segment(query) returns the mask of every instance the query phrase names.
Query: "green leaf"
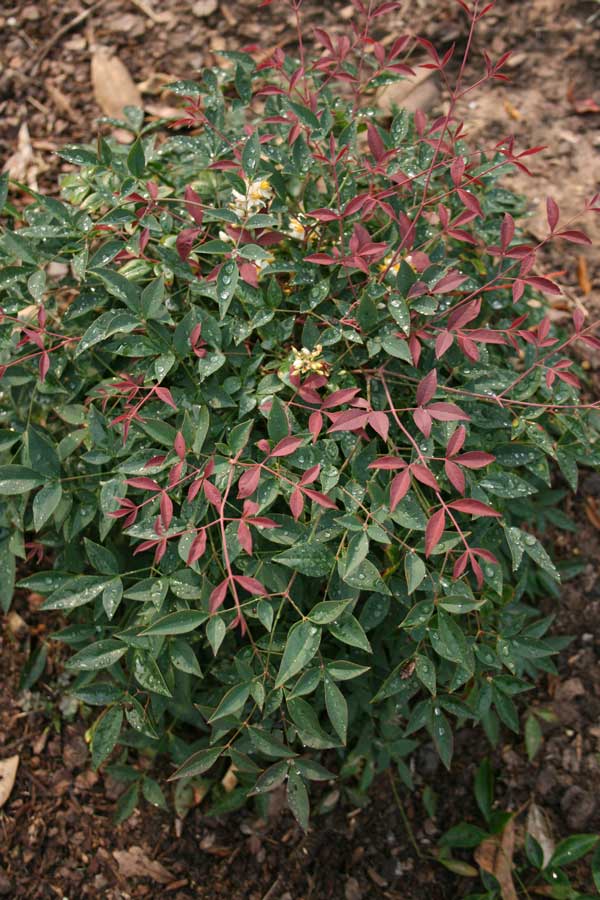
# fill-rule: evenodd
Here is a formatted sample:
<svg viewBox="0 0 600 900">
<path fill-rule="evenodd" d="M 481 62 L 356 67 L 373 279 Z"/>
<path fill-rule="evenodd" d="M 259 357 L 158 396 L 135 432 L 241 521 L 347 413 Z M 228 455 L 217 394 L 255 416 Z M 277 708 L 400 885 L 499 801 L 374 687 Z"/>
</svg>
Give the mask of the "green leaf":
<svg viewBox="0 0 600 900">
<path fill-rule="evenodd" d="M 171 697 L 171 693 L 157 664 L 153 658 L 147 653 L 141 650 L 135 650 L 133 654 L 132 667 L 131 667 L 133 675 L 140 686 L 150 691 L 164 696 Z"/>
<path fill-rule="evenodd" d="M 170 643 L 169 650 L 170 658 L 174 666 L 181 671 L 199 678 L 203 678 L 201 668 L 193 649 L 186 641 L 179 639 L 175 639 Z"/>
<path fill-rule="evenodd" d="M 324 690 L 327 713 L 331 723 L 345 746 L 347 740 L 348 720 L 348 706 L 343 694 L 332 679 L 326 674 L 324 680 Z"/>
<path fill-rule="evenodd" d="M 15 555 L 10 548 L 10 540 L 6 538 L 0 541 L 0 608 L 5 614 L 10 609 L 15 585 L 16 565 Z"/>
<path fill-rule="evenodd" d="M 223 697 L 217 708 L 208 721 L 211 723 L 216 720 L 225 716 L 236 715 L 242 710 L 250 694 L 250 684 L 238 684 L 231 688 Z"/>
<path fill-rule="evenodd" d="M 343 576 L 343 581 L 352 587 L 373 591 L 382 594 L 389 595 L 390 591 L 381 576 L 376 566 L 369 559 L 363 559 L 351 573 L 346 572 Z"/>
<path fill-rule="evenodd" d="M 272 790 L 283 782 L 287 776 L 289 768 L 289 761 L 282 760 L 273 764 L 264 771 L 257 780 L 253 789 L 250 793 L 250 796 L 261 793 L 268 792 Z"/>
<path fill-rule="evenodd" d="M 122 599 L 123 593 L 123 583 L 120 577 L 111 581 L 105 588 L 102 593 L 102 604 L 108 619 L 112 619 Z"/>
<path fill-rule="evenodd" d="M 45 644 L 40 644 L 29 656 L 20 674 L 19 685 L 19 690 L 30 690 L 44 672 L 46 666 L 47 656 L 47 648 Z"/>
<path fill-rule="evenodd" d="M 33 512 L 34 528 L 37 532 L 41 529 L 56 510 L 62 497 L 62 487 L 59 481 L 45 485 L 34 497 L 32 508 Z"/>
<path fill-rule="evenodd" d="M 358 620 L 353 615 L 346 616 L 339 622 L 330 624 L 328 627 L 329 632 L 338 640 L 348 645 L 355 647 L 369 653 L 372 652 L 372 648 L 365 632 Z"/>
<path fill-rule="evenodd" d="M 134 782 L 119 798 L 116 805 L 116 811 L 114 819 L 116 825 L 123 823 L 130 817 L 134 811 L 139 801 L 139 782 Z"/>
<path fill-rule="evenodd" d="M 287 802 L 291 811 L 303 830 L 306 831 L 308 827 L 310 810 L 308 794 L 305 784 L 300 774 L 292 767 L 289 772 L 287 787 Z"/>
<path fill-rule="evenodd" d="M 272 558 L 274 562 L 292 569 L 301 574 L 316 578 L 328 575 L 335 564 L 335 558 L 329 547 L 322 543 L 309 541 L 297 544 Z"/>
<path fill-rule="evenodd" d="M 8 173 L 2 173 L 0 176 L 0 214 L 1 214 L 6 204 L 7 199 L 8 195 L 8 184 L 9 180 Z"/>
<path fill-rule="evenodd" d="M 108 668 L 120 659 L 127 651 L 128 647 L 119 641 L 112 639 L 105 639 L 96 642 L 82 649 L 69 659 L 65 664 L 67 669 L 89 671 L 94 670 Z"/>
<path fill-rule="evenodd" d="M 367 534 L 361 531 L 353 535 L 349 540 L 347 552 L 345 557 L 344 580 L 349 583 L 348 579 L 351 574 L 357 570 L 367 555 L 369 550 L 369 540 Z"/>
<path fill-rule="evenodd" d="M 256 750 L 263 755 L 274 758 L 288 758 L 295 757 L 297 754 L 263 729 L 253 726 L 249 726 L 247 731 L 251 741 Z"/>
<path fill-rule="evenodd" d="M 308 621 L 301 621 L 292 626 L 289 632 L 276 681 L 275 688 L 280 687 L 307 665 L 316 653 L 319 647 L 321 639 L 321 629 Z"/>
<path fill-rule="evenodd" d="M 493 771 L 489 759 L 485 758 L 481 763 L 476 773 L 474 781 L 474 791 L 477 804 L 488 825 L 491 819 L 494 796 L 494 780 Z"/>
<path fill-rule="evenodd" d="M 414 551 L 406 553 L 404 566 L 408 592 L 410 594 L 416 590 L 426 576 L 426 566 L 422 559 Z"/>
<path fill-rule="evenodd" d="M 76 357 L 97 344 L 118 333 L 128 333 L 141 326 L 140 320 L 130 312 L 122 311 L 109 311 L 101 314 L 87 329 L 77 345 L 75 352 Z"/>
<path fill-rule="evenodd" d="M 525 743 L 528 757 L 530 761 L 536 756 L 543 742 L 543 735 L 539 722 L 534 714 L 529 714 L 526 719 L 524 731 Z"/>
<path fill-rule="evenodd" d="M 267 421 L 267 428 L 270 440 L 276 444 L 281 440 L 289 435 L 290 428 L 285 406 L 277 396 L 274 396 L 272 402 Z"/>
<path fill-rule="evenodd" d="M 599 894 L 600 892 L 600 845 L 598 845 L 596 849 L 592 858 L 592 874 L 595 888 Z"/>
<path fill-rule="evenodd" d="M 412 357 L 407 341 L 391 335 L 388 335 L 383 338 L 381 343 L 384 350 L 390 355 L 412 365 L 413 364 Z"/>
<path fill-rule="evenodd" d="M 123 721 L 123 710 L 117 706 L 112 706 L 102 713 L 95 723 L 93 730 L 91 743 L 92 765 L 96 771 L 102 763 L 110 754 L 116 745 L 119 737 Z"/>
<path fill-rule="evenodd" d="M 370 670 L 370 667 L 365 667 L 349 661 L 342 660 L 338 660 L 333 662 L 329 662 L 326 667 L 327 672 L 336 680 L 344 681 L 351 680 L 364 674 Z"/>
<path fill-rule="evenodd" d="M 351 600 L 347 600 L 329 601 L 322 601 L 316 604 L 309 613 L 309 619 L 313 622 L 319 625 L 329 624 L 337 619 L 341 616 Z"/>
<path fill-rule="evenodd" d="M 99 576 L 76 576 L 60 586 L 42 603 L 41 610 L 67 610 L 82 606 L 90 602 L 103 592 L 113 579 Z"/>
<path fill-rule="evenodd" d="M 168 811 L 169 807 L 166 798 L 158 782 L 146 775 L 143 779 L 142 784 L 142 793 L 147 802 L 154 806 Z"/>
<path fill-rule="evenodd" d="M 137 138 L 131 146 L 127 156 L 127 167 L 132 174 L 137 177 L 142 177 L 145 170 L 146 163 L 143 145 L 141 139 Z"/>
<path fill-rule="evenodd" d="M 593 834 L 576 834 L 563 839 L 557 846 L 547 867 L 548 869 L 557 868 L 569 864 L 583 857 L 593 850 L 598 844 L 600 836 Z"/>
<path fill-rule="evenodd" d="M 445 767 L 449 770 L 453 754 L 453 735 L 448 721 L 444 714 L 438 705 L 434 705 L 432 710 L 431 723 L 431 729 L 434 745 Z"/>
<path fill-rule="evenodd" d="M 36 471 L 25 466 L 14 464 L 0 466 L 0 495 L 10 496 L 25 493 L 43 484 L 46 479 Z"/>
<path fill-rule="evenodd" d="M 87 557 L 92 567 L 102 574 L 106 575 L 117 574 L 120 570 L 116 559 L 113 553 L 105 547 L 94 542 L 87 538 L 84 538 L 84 545 Z"/>
<path fill-rule="evenodd" d="M 287 698 L 288 712 L 297 730 L 301 741 L 304 745 L 317 749 L 326 749 L 337 746 L 337 742 L 330 737 L 323 729 L 313 708 L 310 704 L 301 698 Z"/>
<path fill-rule="evenodd" d="M 260 159 L 260 145 L 258 132 L 254 131 L 251 136 L 247 139 L 242 152 L 242 167 L 246 177 L 252 179 L 255 175 Z"/>
<path fill-rule="evenodd" d="M 161 635 L 173 635 L 184 634 L 193 631 L 208 619 L 208 614 L 199 610 L 180 610 L 168 614 L 156 620 L 140 632 L 140 636 Z"/>
<path fill-rule="evenodd" d="M 188 778 L 200 775 L 209 770 L 227 748 L 224 745 L 219 747 L 207 748 L 202 749 L 192 754 L 175 772 L 168 780 L 173 781 L 184 777 Z"/>
<path fill-rule="evenodd" d="M 436 693 L 436 669 L 434 663 L 427 657 L 420 654 L 415 655 L 415 672 L 418 678 L 421 682 L 434 697 Z"/>
</svg>

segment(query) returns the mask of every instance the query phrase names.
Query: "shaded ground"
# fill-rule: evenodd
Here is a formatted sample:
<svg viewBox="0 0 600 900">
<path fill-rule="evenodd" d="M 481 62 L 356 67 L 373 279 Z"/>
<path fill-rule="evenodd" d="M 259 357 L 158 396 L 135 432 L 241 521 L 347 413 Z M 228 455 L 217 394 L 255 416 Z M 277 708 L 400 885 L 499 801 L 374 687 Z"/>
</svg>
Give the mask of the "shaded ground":
<svg viewBox="0 0 600 900">
<path fill-rule="evenodd" d="M 476 889 L 472 880 L 453 875 L 431 860 L 417 857 L 387 777 L 378 782 L 368 807 L 358 810 L 346 797 L 304 837 L 285 812 L 264 823 L 250 811 L 217 820 L 206 817 L 200 804 L 182 821 L 147 806 L 118 828 L 111 822 L 118 784 L 90 770 L 83 724 L 66 704 L 56 711 L 61 669 L 60 650 L 53 646 L 45 674 L 31 693 L 18 690 L 19 671 L 30 648 L 53 626 L 37 615 L 35 597 L 21 596 L 16 607 L 21 618 L 7 618 L 0 641 L 0 760 L 18 753 L 22 758 L 11 797 L 0 813 L 0 895 L 28 898 L 81 897 L 125 898 L 160 897 L 246 900 L 451 900 Z M 0 3 L 0 161 L 20 153 L 23 180 L 52 192 L 61 165 L 52 152 L 65 143 L 89 139 L 100 111 L 90 85 L 90 54 L 94 47 L 109 46 L 129 69 L 150 115 L 161 115 L 174 99 L 161 93 L 160 84 L 218 61 L 215 52 L 257 42 L 264 50 L 294 39 L 291 24 L 276 3 L 257 13 L 255 0 L 235 3 L 160 1 Z M 549 145 L 532 163 L 535 179 L 515 175 L 513 183 L 527 194 L 533 214 L 528 227 L 536 238 L 544 235 L 544 217 L 537 211 L 551 192 L 568 216 L 577 214 L 585 197 L 600 189 L 598 89 L 600 62 L 595 52 L 600 18 L 597 2 L 540 0 L 523 3 L 500 0 L 492 16 L 483 21 L 479 42 L 496 58 L 508 48 L 516 51 L 509 71 L 514 83 L 488 85 L 462 110 L 479 145 L 488 146 L 515 131 L 520 146 Z M 545 679 L 529 702 L 551 714 L 540 753 L 528 764 L 523 742 L 506 734 L 493 759 L 502 773 L 497 795 L 502 808 L 517 810 L 532 799 L 545 811 L 555 837 L 578 831 L 600 831 L 600 806 L 593 788 L 600 775 L 600 577 L 600 479 L 590 475 L 570 507 L 579 529 L 560 541 L 559 554 L 567 559 L 575 553 L 586 561 L 585 573 L 565 585 L 560 606 L 548 599 L 545 610 L 557 612 L 556 632 L 575 636 L 560 662 L 561 677 Z M 417 791 L 401 798 L 417 844 L 423 854 L 429 852 L 442 832 L 461 817 L 473 815 L 471 776 L 486 748 L 480 737 L 466 732 L 460 737 L 452 777 L 440 772 L 436 756 L 425 746 L 416 759 Z M 464 28 L 457 3 L 438 0 L 432 22 L 430 2 L 411 2 L 385 22 L 394 37 L 408 28 L 429 35 L 443 49 L 453 41 L 464 47 Z M 585 224 L 597 240 L 596 248 L 555 248 L 549 251 L 548 266 L 563 270 L 573 298 L 592 306 L 600 272 L 600 218 Z M 349 5 L 305 3 L 307 20 L 324 27 L 351 15 Z M 436 112 L 443 108 L 445 94 L 430 82 L 412 102 Z M 439 794 L 436 818 L 427 818 L 420 798 L 427 783 Z"/>
</svg>

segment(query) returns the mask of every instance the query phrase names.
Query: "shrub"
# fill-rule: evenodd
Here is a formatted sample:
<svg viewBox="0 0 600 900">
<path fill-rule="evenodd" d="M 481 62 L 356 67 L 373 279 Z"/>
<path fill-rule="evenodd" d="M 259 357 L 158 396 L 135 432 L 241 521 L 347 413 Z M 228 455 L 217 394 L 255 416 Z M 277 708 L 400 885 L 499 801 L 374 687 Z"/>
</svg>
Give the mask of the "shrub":
<svg viewBox="0 0 600 900">
<path fill-rule="evenodd" d="M 350 38 L 314 30 L 318 49 L 311 59 L 301 43 L 298 61 L 278 50 L 258 65 L 249 53 L 227 53 L 228 67 L 171 86 L 186 104 L 175 134 L 165 139 L 163 122 L 145 124 L 138 109 L 124 123 L 136 136 L 129 148 L 107 141 L 65 148 L 60 156 L 77 167 L 62 179 L 62 201 L 27 191 L 33 202 L 20 211 L 2 198 L 9 221 L 0 241 L 2 268 L 2 524 L 11 534 L 2 544 L 4 572 L 14 571 L 15 557 L 41 567 L 18 584 L 47 596 L 41 609 L 60 611 L 69 621 L 54 637 L 70 647 L 71 692 L 84 706 L 102 708 L 89 730 L 93 765 L 100 766 L 116 745 L 172 758 L 184 785 L 208 772 L 216 809 L 231 808 L 286 781 L 289 805 L 303 827 L 308 821 L 307 783 L 342 775 L 364 791 L 377 771 L 393 763 L 409 785 L 408 755 L 427 734 L 447 767 L 452 760 L 454 728 L 478 721 L 493 742 L 501 724 L 519 730 L 516 700 L 539 671 L 554 671 L 551 657 L 562 645 L 528 600 L 553 589 L 559 573 L 537 536 L 546 523 L 568 527 L 550 480 L 556 466 L 574 490 L 579 463 L 599 463 L 593 406 L 582 403 L 571 345 L 600 344 L 577 308 L 570 333 L 557 334 L 542 295 L 561 293 L 553 279 L 538 272 L 538 247 L 524 242 L 513 221 L 524 205 L 497 180 L 536 149 L 517 153 L 509 139 L 484 152 L 469 149 L 453 107 L 467 92 L 460 73 L 448 115 L 434 120 L 399 109 L 390 121 L 367 102 L 381 84 L 412 74 L 406 58 L 419 48 L 446 79 L 451 53 L 440 59 L 430 43 L 401 37 L 386 47 L 370 36 L 389 3 L 362 17 Z M 122 765 L 116 770 L 131 782 L 119 815 L 130 813 L 141 787 L 151 802 L 163 802 L 158 783 Z M 548 199 L 549 236 L 585 244 L 585 234 L 560 224 L 558 208 Z M 232 767 L 236 787 L 226 794 L 218 780 Z M 486 58 L 486 78 L 502 78 L 501 65 Z"/>
</svg>

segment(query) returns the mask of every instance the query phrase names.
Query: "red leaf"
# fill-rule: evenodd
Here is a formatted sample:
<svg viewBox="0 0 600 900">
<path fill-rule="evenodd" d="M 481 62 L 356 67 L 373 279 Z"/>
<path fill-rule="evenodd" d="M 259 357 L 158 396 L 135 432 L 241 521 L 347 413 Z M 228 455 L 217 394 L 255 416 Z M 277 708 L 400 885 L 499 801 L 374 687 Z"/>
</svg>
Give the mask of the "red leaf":
<svg viewBox="0 0 600 900">
<path fill-rule="evenodd" d="M 173 514 L 173 504 L 169 496 L 166 491 L 162 491 L 160 498 L 160 506 L 161 520 L 164 528 L 168 528 L 172 520 Z"/>
<path fill-rule="evenodd" d="M 222 500 L 221 495 L 218 489 L 209 481 L 205 479 L 203 483 L 203 490 L 206 498 L 213 506 L 217 507 L 221 504 Z"/>
<path fill-rule="evenodd" d="M 322 507 L 332 509 L 337 509 L 336 503 L 324 494 L 318 491 L 306 488 L 302 488 L 305 495 Z"/>
<path fill-rule="evenodd" d="M 453 578 L 456 579 L 460 577 L 465 571 L 469 556 L 466 550 L 457 560 L 454 566 L 453 571 Z"/>
<path fill-rule="evenodd" d="M 239 575 L 235 575 L 234 578 L 237 583 L 245 590 L 255 596 L 263 596 L 267 594 L 267 590 L 261 582 L 252 577 Z"/>
<path fill-rule="evenodd" d="M 541 276 L 529 276 L 522 280 L 528 284 L 536 288 L 545 293 L 556 295 L 561 295 L 562 291 L 558 285 L 548 278 Z"/>
<path fill-rule="evenodd" d="M 445 330 L 440 332 L 436 340 L 435 347 L 435 354 L 437 359 L 440 359 L 452 345 L 454 338 L 450 331 Z"/>
<path fill-rule="evenodd" d="M 242 520 L 240 520 L 238 526 L 237 537 L 240 545 L 248 555 L 252 555 L 253 542 L 250 530 L 247 524 Z"/>
<path fill-rule="evenodd" d="M 323 424 L 323 415 L 319 412 L 313 412 L 309 418 L 308 427 L 313 439 L 313 443 L 316 443 L 322 428 Z"/>
<path fill-rule="evenodd" d="M 185 456 L 186 448 L 185 441 L 181 432 L 178 431 L 174 441 L 174 447 L 175 451 L 180 459 L 183 460 Z"/>
<path fill-rule="evenodd" d="M 416 425 L 426 438 L 429 438 L 431 433 L 432 423 L 431 417 L 427 411 L 421 407 L 418 407 L 413 413 L 413 419 Z"/>
<path fill-rule="evenodd" d="M 416 402 L 417 406 L 423 406 L 431 400 L 435 394 L 437 387 L 437 372 L 434 368 L 422 379 L 417 388 L 416 395 Z"/>
<path fill-rule="evenodd" d="M 328 430 L 327 434 L 338 431 L 354 431 L 365 427 L 368 421 L 368 414 L 356 409 L 351 409 L 340 413 L 332 414 L 332 417 L 335 416 L 334 423 Z"/>
<path fill-rule="evenodd" d="M 401 458 L 392 456 L 384 456 L 370 463 L 368 467 L 370 469 L 379 469 L 386 470 L 405 469 L 407 464 Z"/>
<path fill-rule="evenodd" d="M 461 425 L 455 430 L 448 443 L 447 448 L 447 456 L 453 456 L 461 450 L 464 444 L 466 437 L 466 429 Z"/>
<path fill-rule="evenodd" d="M 467 421 L 471 418 L 454 404 L 446 402 L 433 402 L 427 408 L 429 414 L 435 419 L 439 421 L 458 421 L 460 420 Z"/>
<path fill-rule="evenodd" d="M 161 491 L 162 489 L 158 483 L 153 479 L 144 476 L 127 479 L 126 482 L 130 486 L 146 490 Z"/>
<path fill-rule="evenodd" d="M 501 517 L 501 514 L 486 504 L 473 499 L 463 499 L 454 501 L 447 505 L 455 510 L 476 516 Z"/>
<path fill-rule="evenodd" d="M 178 409 L 168 388 L 158 386 L 154 388 L 154 392 L 159 399 L 176 410 Z"/>
<path fill-rule="evenodd" d="M 290 500 L 290 509 L 295 520 L 297 521 L 301 514 L 304 506 L 304 498 L 302 492 L 299 487 L 296 487 L 292 493 Z"/>
<path fill-rule="evenodd" d="M 202 224 L 203 216 L 202 201 L 199 195 L 188 185 L 185 189 L 184 196 L 186 209 L 191 217 L 196 222 L 197 226 Z"/>
<path fill-rule="evenodd" d="M 445 512 L 443 508 L 434 513 L 429 520 L 426 527 L 425 536 L 425 554 L 428 558 L 441 539 L 445 525 Z"/>
<path fill-rule="evenodd" d="M 460 494 L 464 494 L 466 483 L 464 473 L 457 464 L 447 458 L 444 466 L 447 477 L 451 483 Z"/>
<path fill-rule="evenodd" d="M 581 230 L 568 229 L 560 232 L 557 232 L 555 236 L 560 237 L 572 243 L 590 245 L 592 244 L 592 240 Z"/>
<path fill-rule="evenodd" d="M 433 474 L 429 470 L 426 466 L 417 463 L 413 463 L 410 468 L 413 476 L 422 483 L 439 491 L 440 489 L 439 485 Z"/>
<path fill-rule="evenodd" d="M 433 289 L 433 294 L 447 293 L 455 290 L 467 280 L 467 276 L 462 275 L 457 271 L 453 271 L 448 273 L 437 283 Z"/>
<path fill-rule="evenodd" d="M 505 213 L 501 227 L 501 239 L 502 249 L 505 251 L 508 247 L 514 236 L 515 228 L 514 221 L 512 217 L 509 213 Z"/>
<path fill-rule="evenodd" d="M 277 528 L 282 527 L 271 519 L 267 517 L 251 517 L 247 519 L 247 523 L 257 527 L 270 529 L 271 528 Z"/>
<path fill-rule="evenodd" d="M 407 493 L 410 487 L 410 473 L 408 469 L 405 469 L 394 477 L 391 483 L 390 490 L 390 512 L 392 512 Z"/>
<path fill-rule="evenodd" d="M 358 388 L 349 388 L 345 389 L 337 390 L 325 398 L 321 406 L 321 410 L 329 409 L 349 402 L 353 400 L 360 389 Z"/>
<path fill-rule="evenodd" d="M 176 239 L 175 246 L 180 258 L 185 262 L 189 257 L 196 239 L 201 234 L 201 229 L 192 227 L 181 230 Z"/>
<path fill-rule="evenodd" d="M 307 485 L 313 483 L 317 478 L 320 472 L 321 467 L 320 463 L 307 470 L 301 478 L 300 485 Z"/>
<path fill-rule="evenodd" d="M 209 610 L 212 614 L 221 607 L 226 597 L 229 583 L 229 578 L 225 578 L 212 592 L 209 598 Z"/>
<path fill-rule="evenodd" d="M 546 203 L 547 219 L 549 227 L 551 232 L 554 232 L 559 220 L 559 215 L 560 215 L 558 206 L 552 197 L 547 197 Z"/>
<path fill-rule="evenodd" d="M 470 451 L 454 458 L 455 460 L 463 466 L 473 469 L 477 469 L 485 467 L 495 461 L 495 457 L 491 454 L 481 451 Z"/>
<path fill-rule="evenodd" d="M 377 128 L 370 122 L 367 123 L 368 141 L 369 147 L 373 156 L 378 163 L 385 154 L 385 146 Z"/>
<path fill-rule="evenodd" d="M 302 444 L 304 439 L 301 437 L 290 437 L 292 436 L 281 439 L 269 455 L 272 457 L 283 457 L 288 456 L 295 452 Z"/>
<path fill-rule="evenodd" d="M 206 529 L 202 528 L 194 539 L 190 547 L 186 564 L 191 565 L 203 556 L 206 548 L 207 540 Z"/>
<path fill-rule="evenodd" d="M 374 411 L 369 414 L 368 421 L 370 425 L 379 435 L 384 441 L 387 441 L 389 430 L 389 420 L 387 415 L 381 411 Z"/>
<path fill-rule="evenodd" d="M 238 499 L 244 499 L 252 495 L 258 486 L 260 479 L 261 469 L 261 465 L 255 465 L 247 470 L 240 478 L 238 482 Z"/>
</svg>

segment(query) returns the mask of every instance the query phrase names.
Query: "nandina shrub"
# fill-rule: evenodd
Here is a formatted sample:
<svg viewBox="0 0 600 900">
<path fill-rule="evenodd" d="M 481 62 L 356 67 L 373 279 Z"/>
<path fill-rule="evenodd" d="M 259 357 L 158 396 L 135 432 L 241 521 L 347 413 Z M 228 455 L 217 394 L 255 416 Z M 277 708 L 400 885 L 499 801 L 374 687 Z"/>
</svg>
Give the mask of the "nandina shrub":
<svg viewBox="0 0 600 900">
<path fill-rule="evenodd" d="M 402 37 L 385 46 L 373 38 L 392 2 L 369 11 L 357 0 L 357 21 L 349 37 L 314 30 L 315 52 L 299 46 L 300 61 L 278 50 L 257 65 L 251 53 L 228 53 L 229 67 L 171 87 L 187 99 L 173 136 L 132 109 L 126 123 L 136 138 L 129 148 L 107 141 L 64 149 L 62 157 L 79 167 L 62 178 L 62 201 L 32 193 L 24 210 L 2 199 L 8 222 L 0 241 L 2 293 L 2 502 L 4 594 L 18 558 L 37 568 L 18 585 L 46 595 L 41 610 L 61 611 L 66 625 L 54 637 L 74 650 L 67 663 L 73 697 L 101 712 L 89 727 L 93 765 L 102 765 L 116 745 L 172 759 L 179 785 L 213 785 L 213 808 L 231 808 L 286 781 L 289 806 L 304 827 L 308 818 L 307 783 L 342 775 L 363 791 L 378 770 L 393 764 L 410 785 L 408 758 L 420 738 L 431 739 L 446 767 L 452 760 L 454 729 L 479 722 L 494 742 L 502 724 L 519 731 L 516 695 L 529 688 L 538 671 L 554 672 L 551 656 L 562 646 L 530 600 L 550 590 L 559 573 L 537 536 L 547 523 L 568 527 L 551 484 L 554 475 L 576 488 L 578 463 L 599 464 L 593 404 L 582 403 L 576 365 L 568 349 L 600 344 L 579 308 L 565 334 L 556 333 L 544 297 L 561 293 L 556 281 L 538 271 L 537 250 L 514 227 L 523 204 L 497 180 L 536 150 L 516 151 L 510 139 L 484 151 L 468 147 L 454 107 L 468 92 L 461 67 L 448 115 L 433 120 L 401 110 L 389 120 L 366 103 L 382 82 L 412 75 L 409 64 L 436 67 L 450 86 L 451 52 L 441 60 L 429 42 Z M 150 802 L 164 802 L 159 784 L 126 763 L 126 748 L 115 771 L 131 783 L 118 815 L 130 813 L 141 788 Z M 549 237 L 585 244 L 585 234 L 561 223 L 555 202 L 548 199 Z M 483 79 L 502 78 L 501 65 L 486 58 Z M 480 15 L 461 2 L 471 21 L 471 36 Z"/>
</svg>

